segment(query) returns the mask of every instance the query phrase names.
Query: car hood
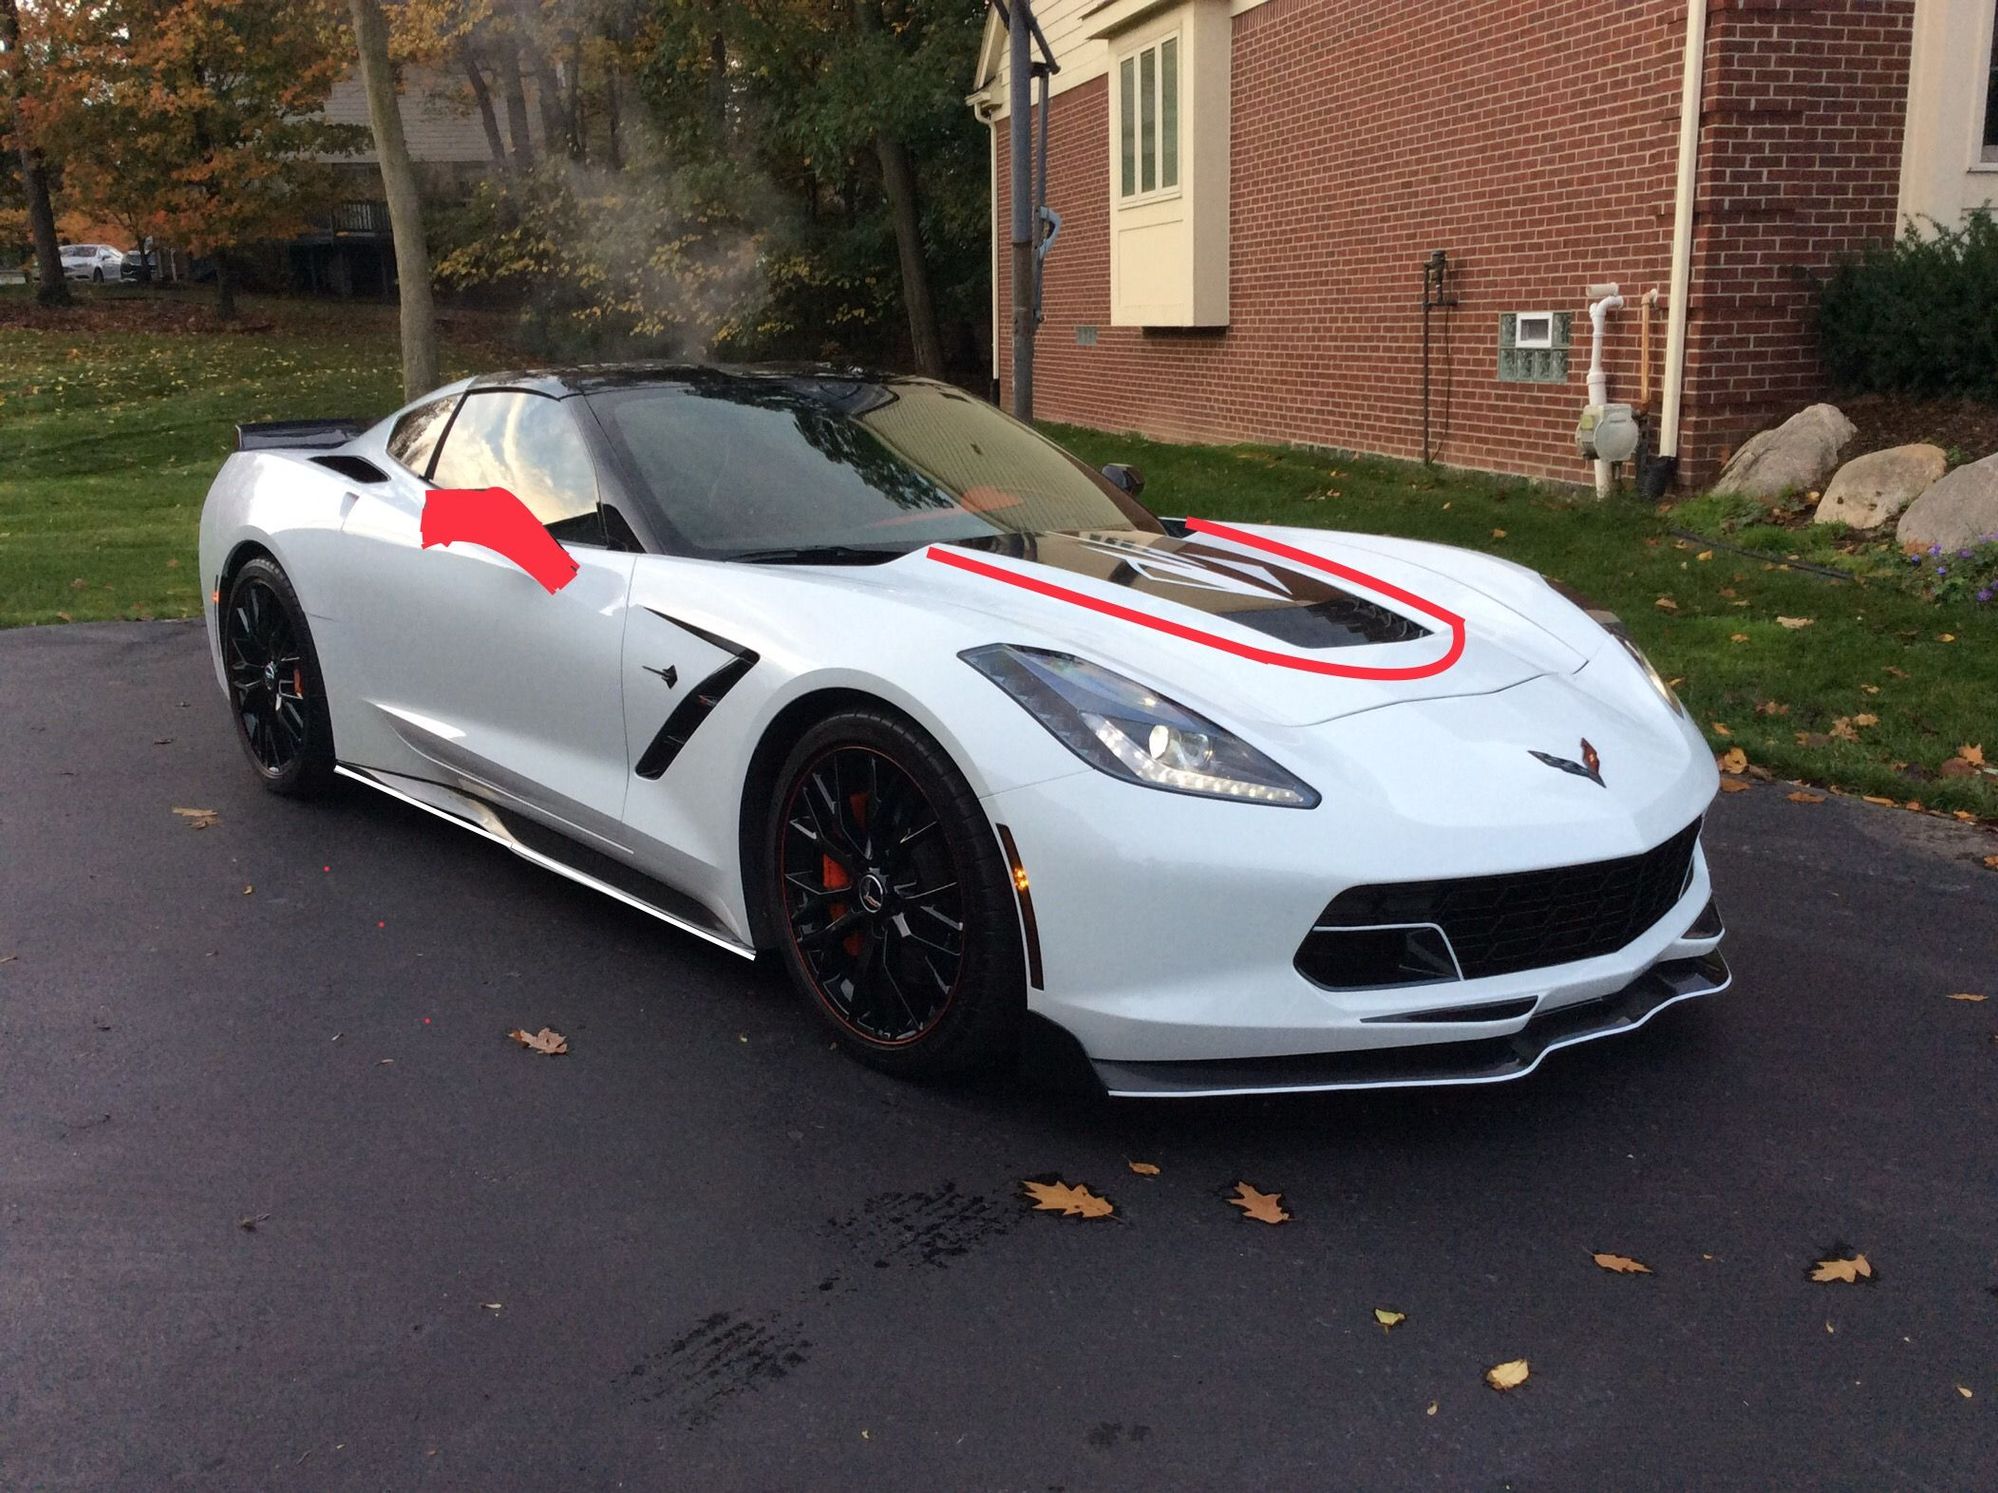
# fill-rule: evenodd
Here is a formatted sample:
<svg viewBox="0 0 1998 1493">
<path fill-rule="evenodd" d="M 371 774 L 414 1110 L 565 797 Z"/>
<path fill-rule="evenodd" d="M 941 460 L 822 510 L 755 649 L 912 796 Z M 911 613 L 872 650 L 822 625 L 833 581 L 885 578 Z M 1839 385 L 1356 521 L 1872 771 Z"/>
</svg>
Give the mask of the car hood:
<svg viewBox="0 0 1998 1493">
<path fill-rule="evenodd" d="M 835 584 L 885 590 L 912 604 L 989 617 L 993 641 L 1064 650 L 1104 664 L 1221 718 L 1299 727 L 1404 701 L 1487 694 L 1548 674 L 1569 674 L 1582 667 L 1607 635 L 1530 571 L 1474 552 L 1375 536 L 1265 526 L 1244 526 L 1179 536 L 1135 530 L 1003 536 L 913 552 L 885 565 L 820 573 Z"/>
</svg>

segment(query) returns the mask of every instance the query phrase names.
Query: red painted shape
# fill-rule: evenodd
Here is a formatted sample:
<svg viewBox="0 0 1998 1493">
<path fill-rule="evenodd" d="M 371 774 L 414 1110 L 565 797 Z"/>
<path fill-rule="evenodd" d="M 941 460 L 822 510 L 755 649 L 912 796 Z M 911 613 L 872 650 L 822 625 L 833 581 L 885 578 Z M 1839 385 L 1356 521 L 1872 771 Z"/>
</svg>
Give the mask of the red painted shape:
<svg viewBox="0 0 1998 1493">
<path fill-rule="evenodd" d="M 1382 681 L 1422 679 L 1442 673 L 1457 662 L 1465 649 L 1465 622 L 1461 616 L 1395 585 L 1330 559 L 1225 525 L 1195 518 L 1186 520 L 1187 528 L 1284 558 L 1291 563 L 1322 571 L 1408 605 L 1448 627 L 1452 640 L 1443 656 L 1427 664 L 1394 667 L 1358 665 L 1303 658 L 1230 639 L 1141 611 L 933 545 L 926 555 L 944 564 L 1254 661 L 1327 676 Z"/>
<path fill-rule="evenodd" d="M 481 489 L 428 489 L 419 527 L 422 548 L 440 544 L 475 543 L 510 560 L 553 594 L 571 581 L 580 567 L 514 493 L 499 486 Z"/>
</svg>

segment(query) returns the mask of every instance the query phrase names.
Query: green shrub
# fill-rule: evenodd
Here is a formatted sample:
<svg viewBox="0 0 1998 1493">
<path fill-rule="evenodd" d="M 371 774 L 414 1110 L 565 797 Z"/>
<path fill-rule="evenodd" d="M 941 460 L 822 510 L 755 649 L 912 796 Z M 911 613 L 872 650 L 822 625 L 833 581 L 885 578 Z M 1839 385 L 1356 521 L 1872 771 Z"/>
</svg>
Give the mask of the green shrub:
<svg viewBox="0 0 1998 1493">
<path fill-rule="evenodd" d="M 1840 265 L 1821 289 L 1820 340 L 1824 367 L 1836 386 L 1848 392 L 1998 397 L 1998 223 L 1987 209 L 1978 209 L 1957 228 L 1911 223 L 1901 237 Z"/>
</svg>

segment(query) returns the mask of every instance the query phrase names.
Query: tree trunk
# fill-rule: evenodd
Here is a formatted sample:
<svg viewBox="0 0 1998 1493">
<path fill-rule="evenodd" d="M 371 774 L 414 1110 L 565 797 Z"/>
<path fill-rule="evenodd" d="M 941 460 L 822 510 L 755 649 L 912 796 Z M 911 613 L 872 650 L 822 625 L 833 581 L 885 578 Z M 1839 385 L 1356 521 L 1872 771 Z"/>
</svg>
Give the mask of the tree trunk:
<svg viewBox="0 0 1998 1493">
<path fill-rule="evenodd" d="M 876 134 L 875 143 L 895 231 L 904 299 L 909 318 L 913 353 L 917 371 L 928 377 L 942 378 L 945 371 L 942 344 L 922 241 L 917 183 L 912 158 L 902 141 L 884 131 Z"/>
<path fill-rule="evenodd" d="M 17 0 L 0 0 L 0 37 L 9 58 L 9 96 L 10 118 L 17 144 L 37 268 L 37 302 L 45 307 L 70 305 L 71 299 L 60 262 L 60 243 L 52 208 L 45 160 L 21 126 L 20 102 L 26 87 L 22 71 Z"/>
<path fill-rule="evenodd" d="M 543 39 L 531 15 L 528 0 L 516 0 L 514 9 L 518 36 L 528 52 L 524 63 L 535 79 L 538 106 L 544 134 L 543 149 L 552 152 L 560 141 L 575 152 L 569 123 L 564 116 L 560 83 L 542 45 Z"/>
<path fill-rule="evenodd" d="M 504 92 L 513 159 L 516 171 L 524 173 L 533 163 L 534 153 L 517 41 L 510 36 L 502 41 L 500 55 L 500 73 Z"/>
<path fill-rule="evenodd" d="M 718 28 L 710 37 L 708 74 L 706 81 L 706 105 L 714 141 L 718 147 L 726 147 L 728 135 L 728 106 L 729 92 L 727 36 Z"/>
<path fill-rule="evenodd" d="M 583 108 L 582 81 L 582 62 L 583 44 L 579 31 L 571 45 L 569 64 L 569 93 L 566 108 L 570 156 L 580 162 L 587 158 L 587 139 Z"/>
<path fill-rule="evenodd" d="M 219 320 L 232 322 L 238 314 L 235 279 L 227 249 L 219 248 L 210 255 L 216 271 L 216 313 Z"/>
<path fill-rule="evenodd" d="M 624 164 L 621 134 L 621 91 L 618 70 L 614 59 L 608 63 L 604 80 L 604 104 L 607 139 L 607 164 L 612 171 L 621 171 Z"/>
<path fill-rule="evenodd" d="M 405 397 L 413 401 L 439 383 L 437 341 L 429 262 L 422 218 L 422 203 L 401 122 L 389 56 L 387 24 L 378 0 L 350 0 L 362 78 L 368 99 L 371 126 L 388 206 L 396 258 Z"/>
<path fill-rule="evenodd" d="M 508 172 L 508 161 L 490 90 L 486 82 L 478 59 L 468 39 L 461 37 L 457 44 L 458 58 L 472 91 L 491 158 L 503 176 Z"/>
</svg>

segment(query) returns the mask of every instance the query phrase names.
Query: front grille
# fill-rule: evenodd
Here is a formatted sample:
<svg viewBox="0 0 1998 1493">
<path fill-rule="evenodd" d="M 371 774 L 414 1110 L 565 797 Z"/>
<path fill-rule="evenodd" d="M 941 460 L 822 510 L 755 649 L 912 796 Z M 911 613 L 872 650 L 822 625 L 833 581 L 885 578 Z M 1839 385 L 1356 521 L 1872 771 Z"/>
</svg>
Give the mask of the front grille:
<svg viewBox="0 0 1998 1493">
<path fill-rule="evenodd" d="M 1334 899 L 1317 921 L 1321 928 L 1433 923 L 1443 928 L 1466 980 L 1560 964 L 1616 952 L 1653 926 L 1683 894 L 1701 825 L 1698 820 L 1654 849 L 1635 856 L 1549 870 L 1428 882 L 1374 885 L 1350 889 Z"/>
</svg>

